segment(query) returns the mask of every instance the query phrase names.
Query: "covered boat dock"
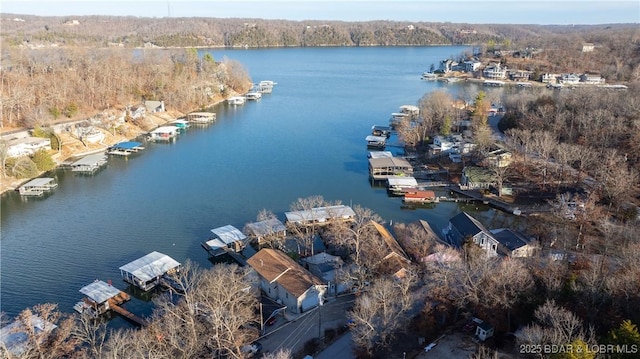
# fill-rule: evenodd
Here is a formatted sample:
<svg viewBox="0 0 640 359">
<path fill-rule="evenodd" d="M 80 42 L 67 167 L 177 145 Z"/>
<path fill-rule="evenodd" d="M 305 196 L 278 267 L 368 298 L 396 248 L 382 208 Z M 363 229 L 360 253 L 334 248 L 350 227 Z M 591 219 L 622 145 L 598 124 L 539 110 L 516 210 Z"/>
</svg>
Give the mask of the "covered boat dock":
<svg viewBox="0 0 640 359">
<path fill-rule="evenodd" d="M 107 149 L 107 154 L 113 155 L 128 156 L 133 153 L 136 153 L 144 149 L 141 142 L 128 141 L 126 142 L 121 142 L 112 146 Z"/>
<path fill-rule="evenodd" d="M 179 270 L 180 263 L 167 255 L 155 251 L 140 258 L 120 267 L 121 275 L 124 281 L 129 283 L 139 288 L 145 292 L 157 286 L 162 281 L 164 274 L 173 274 Z"/>
<path fill-rule="evenodd" d="M 83 300 L 74 305 L 74 309 L 81 314 L 86 313 L 96 318 L 100 315 L 105 313 L 114 307 L 130 299 L 130 296 L 109 284 L 103 281 L 95 280 L 94 282 L 81 288 L 79 291 L 86 296 Z"/>
<path fill-rule="evenodd" d="M 77 172 L 90 173 L 94 173 L 107 163 L 107 156 L 102 153 L 97 153 L 95 154 L 88 155 L 76 161 L 71 164 L 72 171 Z"/>
<path fill-rule="evenodd" d="M 285 215 L 288 223 L 294 223 L 299 225 L 328 224 L 334 221 L 352 221 L 355 217 L 355 213 L 351 207 L 343 205 L 335 205 L 333 206 L 319 207 L 308 210 L 285 212 Z"/>
<path fill-rule="evenodd" d="M 412 176 L 414 171 L 413 167 L 406 159 L 398 157 L 373 157 L 369 159 L 369 171 L 370 175 L 373 180 L 384 180 L 390 177 L 397 176 Z"/>
<path fill-rule="evenodd" d="M 40 178 L 36 178 L 26 183 L 19 187 L 19 193 L 24 196 L 42 196 L 46 192 L 50 191 L 57 187 L 58 185 L 54 178 L 44 177 Z"/>
<path fill-rule="evenodd" d="M 193 124 L 207 124 L 212 122 L 215 121 L 217 116 L 216 113 L 206 112 L 193 112 L 186 115 L 186 120 Z"/>
<path fill-rule="evenodd" d="M 203 248 L 212 256 L 219 256 L 228 252 L 239 252 L 244 249 L 247 236 L 235 227 L 231 225 L 226 225 L 226 226 L 210 229 L 213 235 L 211 239 L 202 243 Z"/>
</svg>

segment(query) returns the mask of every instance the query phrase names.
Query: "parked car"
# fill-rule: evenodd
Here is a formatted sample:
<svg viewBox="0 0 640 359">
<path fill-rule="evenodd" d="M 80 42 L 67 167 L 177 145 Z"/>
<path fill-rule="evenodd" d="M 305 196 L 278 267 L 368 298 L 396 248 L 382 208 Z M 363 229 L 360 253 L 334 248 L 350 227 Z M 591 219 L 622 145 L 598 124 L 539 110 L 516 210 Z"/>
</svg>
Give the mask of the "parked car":
<svg viewBox="0 0 640 359">
<path fill-rule="evenodd" d="M 242 350 L 242 352 L 247 354 L 248 357 L 257 357 L 262 351 L 263 346 L 260 342 L 256 341 L 248 345 L 243 346 L 241 350 Z"/>
</svg>

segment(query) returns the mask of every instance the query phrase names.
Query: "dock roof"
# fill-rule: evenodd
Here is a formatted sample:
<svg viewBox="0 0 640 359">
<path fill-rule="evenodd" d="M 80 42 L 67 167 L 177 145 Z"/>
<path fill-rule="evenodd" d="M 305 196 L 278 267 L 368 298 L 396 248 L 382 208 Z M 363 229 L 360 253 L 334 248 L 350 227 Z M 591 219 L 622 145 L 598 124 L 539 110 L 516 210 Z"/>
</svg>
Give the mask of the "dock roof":
<svg viewBox="0 0 640 359">
<path fill-rule="evenodd" d="M 225 244 L 230 244 L 238 241 L 242 241 L 246 239 L 246 235 L 242 233 L 239 229 L 231 225 L 226 225 L 226 226 L 215 228 L 210 231 L 221 241 Z"/>
<path fill-rule="evenodd" d="M 314 221 L 323 222 L 329 219 L 338 218 L 342 218 L 346 219 L 354 217 L 355 213 L 351 207 L 342 205 L 337 205 L 333 206 L 319 207 L 308 210 L 285 212 L 286 219 L 290 222 L 299 223 L 309 221 Z"/>
<path fill-rule="evenodd" d="M 113 297 L 117 296 L 121 291 L 111 285 L 104 282 L 104 281 L 97 280 L 92 283 L 81 288 L 79 291 L 97 303 L 102 303 Z"/>
<path fill-rule="evenodd" d="M 137 147 L 141 146 L 143 144 L 140 142 L 131 141 L 127 141 L 125 142 L 121 142 L 116 144 L 112 146 L 112 148 L 117 149 L 134 149 Z"/>
<path fill-rule="evenodd" d="M 40 178 L 36 178 L 24 184 L 23 186 L 44 186 L 54 181 L 54 178 L 44 177 Z"/>
<path fill-rule="evenodd" d="M 105 161 L 107 157 L 102 153 L 98 153 L 94 154 L 88 155 L 72 163 L 71 166 L 79 166 L 92 165 Z"/>
<path fill-rule="evenodd" d="M 400 157 L 378 157 L 374 158 L 373 156 L 368 160 L 372 168 L 386 168 L 390 167 L 401 168 L 413 168 L 411 164 L 405 159 Z"/>
<path fill-rule="evenodd" d="M 122 271 L 130 273 L 137 278 L 144 281 L 148 281 L 164 274 L 170 270 L 180 266 L 180 263 L 167 255 L 155 251 L 150 253 L 119 268 Z"/>
<path fill-rule="evenodd" d="M 281 221 L 276 218 L 269 219 L 257 222 L 249 223 L 246 226 L 246 230 L 252 234 L 256 236 L 262 236 L 284 231 L 286 231 L 286 227 Z"/>
<path fill-rule="evenodd" d="M 393 157 L 393 156 L 392 152 L 388 151 L 370 151 L 368 157 L 371 158 L 389 158 Z"/>
<path fill-rule="evenodd" d="M 402 186 L 417 187 L 418 185 L 417 181 L 414 177 L 404 176 L 393 176 L 388 178 L 387 177 L 388 184 L 390 187 L 397 186 Z"/>
<path fill-rule="evenodd" d="M 178 131 L 178 128 L 175 126 L 161 126 L 149 132 L 153 134 L 159 133 L 157 134 L 174 133 Z"/>
</svg>

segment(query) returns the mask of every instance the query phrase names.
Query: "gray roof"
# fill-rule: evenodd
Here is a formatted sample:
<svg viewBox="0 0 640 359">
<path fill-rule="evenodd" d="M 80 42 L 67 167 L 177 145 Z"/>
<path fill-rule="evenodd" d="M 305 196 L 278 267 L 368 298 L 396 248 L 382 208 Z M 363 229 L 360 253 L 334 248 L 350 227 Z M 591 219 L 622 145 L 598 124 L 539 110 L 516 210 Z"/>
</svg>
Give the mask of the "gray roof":
<svg viewBox="0 0 640 359">
<path fill-rule="evenodd" d="M 180 263 L 174 260 L 174 259 L 167 255 L 155 251 L 144 256 L 118 268 L 122 271 L 130 273 L 137 278 L 144 281 L 148 281 L 164 274 L 170 270 L 180 266 Z"/>
<path fill-rule="evenodd" d="M 55 179 L 53 178 L 43 177 L 41 178 L 36 178 L 24 184 L 23 186 L 42 186 L 47 185 L 54 181 Z"/>
<path fill-rule="evenodd" d="M 412 166 L 406 159 L 398 157 L 379 157 L 375 158 L 373 157 L 368 160 L 370 164 L 373 168 L 388 167 L 397 167 L 408 168 L 412 169 Z"/>
<path fill-rule="evenodd" d="M 490 233 L 480 222 L 465 212 L 462 212 L 450 219 L 451 224 L 459 231 L 463 238 L 469 236 L 474 236 L 481 232 Z"/>
<path fill-rule="evenodd" d="M 281 221 L 276 218 L 269 219 L 257 222 L 249 223 L 246 225 L 246 229 L 256 236 L 262 236 L 272 234 L 278 232 L 286 231 L 286 227 Z"/>
<path fill-rule="evenodd" d="M 242 241 L 247 238 L 242 232 L 235 227 L 231 225 L 227 225 L 225 226 L 216 228 L 211 230 L 212 233 L 223 242 L 226 244 L 230 244 L 238 241 Z"/>
<path fill-rule="evenodd" d="M 72 163 L 71 166 L 79 166 L 92 165 L 106 161 L 107 157 L 104 153 L 98 153 L 94 154 L 88 155 Z"/>
<path fill-rule="evenodd" d="M 323 222 L 329 219 L 339 218 L 343 218 L 347 219 L 355 216 L 355 212 L 349 206 L 339 205 L 330 206 L 314 208 L 309 210 L 285 212 L 285 215 L 288 221 L 298 223 L 298 222 L 313 221 Z"/>
<path fill-rule="evenodd" d="M 527 246 L 528 242 L 525 237 L 521 234 L 517 232 L 507 228 L 502 228 L 500 229 L 491 230 L 493 237 L 502 245 L 511 251 L 515 250 L 522 247 Z"/>
<path fill-rule="evenodd" d="M 102 303 L 113 297 L 117 296 L 120 292 L 120 290 L 102 281 L 97 280 L 92 283 L 86 286 L 82 287 L 79 291 L 97 303 Z"/>
</svg>

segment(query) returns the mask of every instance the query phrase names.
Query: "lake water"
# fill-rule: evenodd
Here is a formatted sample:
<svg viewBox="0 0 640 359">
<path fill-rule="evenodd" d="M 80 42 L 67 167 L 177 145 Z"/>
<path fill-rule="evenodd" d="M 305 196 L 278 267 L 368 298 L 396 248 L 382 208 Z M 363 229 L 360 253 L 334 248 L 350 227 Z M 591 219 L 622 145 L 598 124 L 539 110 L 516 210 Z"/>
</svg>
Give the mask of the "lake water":
<svg viewBox="0 0 640 359">
<path fill-rule="evenodd" d="M 63 312 L 73 312 L 72 305 L 83 297 L 77 290 L 96 279 L 112 280 L 115 286 L 124 289 L 128 286 L 120 279 L 119 267 L 152 251 L 163 252 L 182 263 L 188 258 L 205 267 L 212 266 L 199 243 L 208 238 L 210 229 L 230 224 L 240 228 L 254 220 L 261 209 L 270 209 L 284 221 L 284 213 L 297 198 L 320 195 L 329 200 L 370 208 L 382 216 L 385 221 L 404 222 L 425 219 L 439 230 L 462 208 L 485 220 L 496 217 L 494 209 L 472 206 L 462 207 L 454 203 L 441 203 L 430 209 L 402 210 L 400 198 L 389 198 L 384 188 L 374 188 L 369 184 L 367 153 L 364 139 L 370 132 L 372 125 L 387 125 L 391 113 L 404 104 L 415 104 L 427 92 L 443 87 L 458 92 L 464 85 L 421 81 L 420 74 L 442 59 L 463 52 L 464 47 L 398 47 L 394 48 L 310 48 L 210 51 L 217 61 L 225 57 L 237 60 L 246 67 L 254 82 L 272 80 L 277 82 L 273 92 L 259 101 L 235 108 L 222 103 L 216 107 L 218 122 L 208 127 L 192 128 L 172 143 L 147 143 L 145 151 L 131 158 L 110 158 L 107 168 L 93 176 L 80 176 L 71 172 L 57 171 L 58 188 L 48 197 L 25 200 L 14 192 L 3 195 L 1 211 L 1 284 L 0 309 L 12 317 L 27 307 L 46 302 L 58 303 Z M 145 296 L 136 296 L 125 306 L 135 314 L 148 315 L 152 309 Z M 122 319 L 114 319 L 113 326 L 125 325 Z"/>
</svg>

